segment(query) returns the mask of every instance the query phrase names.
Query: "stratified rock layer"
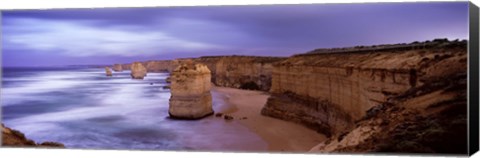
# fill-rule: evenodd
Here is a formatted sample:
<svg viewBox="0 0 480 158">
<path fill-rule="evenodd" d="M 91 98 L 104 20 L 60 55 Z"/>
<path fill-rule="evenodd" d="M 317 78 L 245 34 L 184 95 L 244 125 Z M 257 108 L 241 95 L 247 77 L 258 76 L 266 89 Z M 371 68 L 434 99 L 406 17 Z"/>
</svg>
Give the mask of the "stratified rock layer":
<svg viewBox="0 0 480 158">
<path fill-rule="evenodd" d="M 311 152 L 371 152 L 402 153 L 426 153 L 449 154 L 467 154 L 468 150 L 467 117 L 467 83 L 466 62 L 459 62 L 451 59 L 450 64 L 458 66 L 463 64 L 464 68 L 440 78 L 430 78 L 424 85 L 410 89 L 409 91 L 401 95 L 391 98 L 384 104 L 377 105 L 370 110 L 366 116 L 356 123 L 355 129 L 345 131 L 340 135 L 333 137 L 323 142 L 311 149 Z"/>
<path fill-rule="evenodd" d="M 147 70 L 143 65 L 142 63 L 138 62 L 134 62 L 133 64 L 132 62 L 131 69 L 131 77 L 134 79 L 142 79 L 146 76 L 147 72 Z"/>
<path fill-rule="evenodd" d="M 438 64 L 446 60 L 461 60 L 460 56 L 465 56 L 466 42 L 458 42 L 438 41 L 429 43 L 407 44 L 337 49 L 320 50 L 306 54 L 296 55 L 274 65 L 272 79 L 271 96 L 262 110 L 261 114 L 304 124 L 327 135 L 335 135 L 354 127 L 356 121 L 365 116 L 368 110 L 377 105 L 385 103 L 389 97 L 401 94 L 412 88 L 422 85 L 425 78 L 434 76 L 443 75 L 453 69 L 455 65 L 449 68 L 439 66 Z"/>
<path fill-rule="evenodd" d="M 211 73 L 209 69 L 204 64 L 185 63 L 176 68 L 171 74 L 171 96 L 169 104 L 169 113 L 170 117 L 174 118 L 189 119 L 196 119 L 204 117 L 208 115 L 213 114 L 212 103 L 212 97 L 210 92 L 211 84 Z"/>
<path fill-rule="evenodd" d="M 171 72 L 175 68 L 171 60 L 159 60 L 157 61 L 151 61 L 143 62 L 148 72 Z"/>
<path fill-rule="evenodd" d="M 267 91 L 271 88 L 271 80 L 273 68 L 273 63 L 284 60 L 286 58 L 274 57 L 263 57 L 241 56 L 225 56 L 223 57 L 205 57 L 197 58 L 195 61 L 206 64 L 212 71 L 212 82 L 218 86 L 235 88 Z"/>
<path fill-rule="evenodd" d="M 401 51 L 413 51 L 419 54 L 411 54 L 408 59 L 413 60 L 417 80 L 416 84 L 406 91 L 400 94 L 388 97 L 385 102 L 378 104 L 367 110 L 363 117 L 355 122 L 355 127 L 341 132 L 311 149 L 311 152 L 359 152 L 414 153 L 461 154 L 465 155 L 468 153 L 467 102 L 467 41 L 456 41 L 450 42 L 446 40 L 435 40 L 428 43 L 416 43 L 422 45 L 422 49 L 406 50 Z"/>
<path fill-rule="evenodd" d="M 106 75 L 107 76 L 112 76 L 112 72 L 110 68 L 109 67 L 105 67 Z"/>
</svg>

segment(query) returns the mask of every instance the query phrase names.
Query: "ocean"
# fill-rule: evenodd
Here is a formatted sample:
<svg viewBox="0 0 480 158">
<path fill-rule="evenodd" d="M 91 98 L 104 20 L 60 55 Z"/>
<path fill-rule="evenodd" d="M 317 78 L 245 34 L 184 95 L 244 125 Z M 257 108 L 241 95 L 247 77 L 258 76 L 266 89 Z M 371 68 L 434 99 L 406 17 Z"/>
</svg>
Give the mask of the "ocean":
<svg viewBox="0 0 480 158">
<path fill-rule="evenodd" d="M 110 149 L 184 151 L 266 151 L 268 146 L 260 137 L 236 121 L 228 121 L 212 116 L 199 120 L 176 120 L 168 118 L 168 110 L 170 91 L 162 87 L 168 85 L 165 80 L 169 73 L 148 73 L 144 80 L 132 80 L 129 71 L 113 72 L 113 77 L 107 77 L 103 68 L 68 68 L 3 68 L 1 95 L 2 121 L 6 126 L 21 131 L 28 138 L 38 142 L 51 141 L 63 143 L 67 148 L 82 149 Z M 219 111 L 227 106 L 224 101 L 225 95 L 212 90 L 213 105 L 214 111 Z"/>
</svg>

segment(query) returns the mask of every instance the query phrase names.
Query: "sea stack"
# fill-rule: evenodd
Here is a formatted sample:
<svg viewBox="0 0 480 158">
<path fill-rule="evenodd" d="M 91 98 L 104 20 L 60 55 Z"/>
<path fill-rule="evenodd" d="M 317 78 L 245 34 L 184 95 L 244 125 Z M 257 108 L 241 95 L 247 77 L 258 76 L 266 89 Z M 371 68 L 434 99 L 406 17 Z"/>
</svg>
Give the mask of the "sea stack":
<svg viewBox="0 0 480 158">
<path fill-rule="evenodd" d="M 147 72 L 147 69 L 141 64 L 143 63 L 138 62 L 134 62 L 133 64 L 132 62 L 131 69 L 131 77 L 134 79 L 142 79 L 146 76 Z"/>
<path fill-rule="evenodd" d="M 192 61 L 181 64 L 171 73 L 171 96 L 169 104 L 169 113 L 170 117 L 174 118 L 183 119 L 197 119 L 213 114 L 212 103 L 212 97 L 210 92 L 211 86 L 211 73 L 207 66 L 200 64 L 194 64 Z"/>
<path fill-rule="evenodd" d="M 112 76 L 112 72 L 109 67 L 105 67 L 106 75 L 107 76 Z"/>
<path fill-rule="evenodd" d="M 114 63 L 113 70 L 117 72 L 121 72 L 123 69 L 121 64 L 115 64 Z"/>
</svg>

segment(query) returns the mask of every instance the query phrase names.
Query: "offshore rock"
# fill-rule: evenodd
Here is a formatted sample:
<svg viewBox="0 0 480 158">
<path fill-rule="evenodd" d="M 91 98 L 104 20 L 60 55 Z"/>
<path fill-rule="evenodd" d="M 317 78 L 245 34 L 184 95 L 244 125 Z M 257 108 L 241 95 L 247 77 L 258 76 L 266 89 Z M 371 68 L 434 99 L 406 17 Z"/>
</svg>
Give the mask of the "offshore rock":
<svg viewBox="0 0 480 158">
<path fill-rule="evenodd" d="M 193 62 L 206 65 L 211 73 L 211 82 L 218 86 L 254 90 L 269 91 L 271 86 L 273 64 L 288 59 L 283 57 L 269 57 L 247 56 L 242 56 L 234 55 L 232 56 L 207 56 L 196 58 L 181 58 L 173 60 L 156 60 L 141 62 L 143 66 L 147 69 L 147 72 L 171 72 L 176 68 L 184 63 Z M 123 70 L 130 70 L 132 65 L 133 64 L 119 64 Z M 169 77 L 165 82 L 169 83 Z"/>
<path fill-rule="evenodd" d="M 112 76 L 112 72 L 110 68 L 109 67 L 105 67 L 106 75 L 107 76 Z"/>
<path fill-rule="evenodd" d="M 210 92 L 211 86 L 211 73 L 209 69 L 205 65 L 201 64 L 195 64 L 191 62 L 183 63 L 172 72 L 171 81 L 171 96 L 169 104 L 169 113 L 170 117 L 174 118 L 185 119 L 198 119 L 204 117 L 208 115 L 213 114 L 212 103 L 212 97 Z"/>
<path fill-rule="evenodd" d="M 143 65 L 142 63 L 138 62 L 134 62 L 131 66 L 131 77 L 134 79 L 142 79 L 146 76 L 147 72 L 147 70 Z"/>
</svg>

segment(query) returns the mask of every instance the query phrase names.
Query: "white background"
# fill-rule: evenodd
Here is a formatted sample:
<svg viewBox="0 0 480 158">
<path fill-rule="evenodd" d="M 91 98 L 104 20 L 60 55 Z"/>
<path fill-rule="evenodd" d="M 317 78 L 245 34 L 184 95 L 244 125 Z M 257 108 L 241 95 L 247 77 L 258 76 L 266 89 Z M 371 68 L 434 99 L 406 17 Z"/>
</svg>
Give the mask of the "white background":
<svg viewBox="0 0 480 158">
<path fill-rule="evenodd" d="M 176 152 L 154 151 L 96 150 L 60 149 L 40 149 L 36 148 L 32 149 L 20 148 L 0 148 L 0 158 L 22 158 L 33 157 L 37 158 L 44 157 L 52 158 L 56 157 L 67 158 L 83 158 L 98 157 L 107 158 L 111 157 L 120 158 L 157 158 L 161 157 L 176 158 L 191 157 L 199 158 L 230 157 L 234 158 L 247 157 L 253 157 L 257 158 L 261 157 L 278 158 L 313 158 L 324 157 L 333 158 L 340 157 L 400 157 L 400 156 L 382 155 L 360 155 L 308 154 L 287 154 L 265 153 L 232 153 L 210 152 Z M 310 3 L 345 3 L 386 2 L 405 2 L 426 1 L 424 0 L 385 0 L 381 1 L 377 0 L 260 0 L 197 0 L 180 0 L 170 1 L 148 0 L 60 0 L 0 0 L 0 10 L 21 9 L 37 9 L 60 8 L 84 8 L 119 7 L 173 6 L 216 5 L 234 5 L 257 4 L 287 4 Z M 478 6 L 480 5 L 480 0 L 471 0 Z M 473 157 L 480 157 L 478 153 Z M 430 156 L 416 156 L 425 158 Z M 437 1 L 449 1 L 447 0 L 434 0 Z M 413 156 L 401 156 L 402 157 L 415 157 Z"/>
</svg>

